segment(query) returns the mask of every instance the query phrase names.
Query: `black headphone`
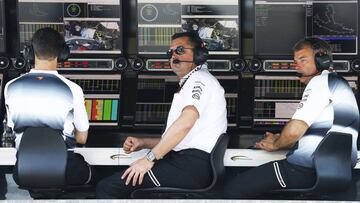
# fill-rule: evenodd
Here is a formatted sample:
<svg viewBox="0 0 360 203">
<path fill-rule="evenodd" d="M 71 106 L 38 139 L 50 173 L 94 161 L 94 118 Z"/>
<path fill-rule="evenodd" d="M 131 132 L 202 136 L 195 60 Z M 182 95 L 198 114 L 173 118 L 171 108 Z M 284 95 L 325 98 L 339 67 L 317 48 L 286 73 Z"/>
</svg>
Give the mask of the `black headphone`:
<svg viewBox="0 0 360 203">
<path fill-rule="evenodd" d="M 331 49 L 329 45 L 324 41 L 318 38 L 305 38 L 304 41 L 309 43 L 314 52 L 314 59 L 316 67 L 316 69 L 320 72 L 326 69 L 329 69 L 332 63 L 332 59 L 330 51 L 331 51 Z"/>
<path fill-rule="evenodd" d="M 32 43 L 29 45 L 25 46 L 24 50 L 23 51 L 23 56 L 26 61 L 27 64 L 34 65 L 35 63 L 35 54 L 34 49 Z M 57 59 L 58 62 L 65 62 L 68 58 L 70 54 L 70 49 L 68 45 L 64 42 L 63 41 L 61 48 L 61 52 L 60 50 Z"/>
<path fill-rule="evenodd" d="M 196 44 L 198 45 L 194 48 L 194 55 L 193 60 L 196 65 L 200 65 L 205 63 L 207 60 L 209 55 L 208 52 L 207 48 L 206 48 L 204 43 L 201 39 L 200 37 L 197 37 L 200 39 L 196 39 L 196 41 L 200 42 Z"/>
</svg>

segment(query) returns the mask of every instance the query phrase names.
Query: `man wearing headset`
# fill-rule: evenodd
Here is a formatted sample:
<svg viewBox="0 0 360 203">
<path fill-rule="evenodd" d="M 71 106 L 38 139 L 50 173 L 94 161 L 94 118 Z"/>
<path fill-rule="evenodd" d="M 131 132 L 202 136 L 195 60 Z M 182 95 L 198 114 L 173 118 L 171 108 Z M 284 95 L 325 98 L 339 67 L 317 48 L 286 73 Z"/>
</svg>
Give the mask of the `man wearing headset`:
<svg viewBox="0 0 360 203">
<path fill-rule="evenodd" d="M 199 36 L 195 33 L 177 33 L 172 36 L 170 49 L 167 54 L 173 71 L 180 79 L 178 92 L 175 93 L 167 121 L 166 129 L 161 138 L 150 139 L 144 138 L 128 137 L 125 141 L 123 148 L 125 152 L 130 153 L 145 148 L 151 149 L 146 156 L 131 164 L 129 168 L 121 172 L 119 172 L 101 181 L 97 186 L 97 198 L 129 198 L 130 193 L 139 188 L 160 187 L 201 188 L 206 186 L 211 182 L 212 176 L 210 164 L 210 153 L 221 134 L 225 132 L 227 128 L 226 105 L 224 94 L 224 90 L 215 77 L 210 74 L 205 63 L 207 58 L 207 51 Z"/>
<path fill-rule="evenodd" d="M 65 44 L 63 36 L 55 30 L 51 28 L 42 28 L 35 32 L 32 39 L 32 45 L 24 49 L 24 57 L 30 63 L 34 63 L 34 68 L 30 72 L 12 80 L 7 83 L 4 90 L 5 102 L 7 113 L 7 126 L 15 133 L 15 144 L 18 149 L 24 129 L 28 127 L 49 127 L 62 131 L 65 142 L 69 149 L 76 146 L 76 143 L 85 144 L 87 140 L 89 124 L 84 102 L 84 95 L 82 89 L 76 84 L 58 74 L 57 69 L 58 61 L 65 61 L 69 54 L 69 49 Z M 80 185 L 89 182 L 91 178 L 91 171 L 90 166 L 86 163 L 81 155 L 69 152 L 66 173 L 66 182 L 70 185 Z M 17 182 L 17 174 L 14 172 L 14 178 Z M 46 167 L 46 162 L 43 166 Z"/>
<path fill-rule="evenodd" d="M 268 191 L 278 189 L 307 188 L 311 187 L 315 184 L 316 176 L 313 163 L 313 154 L 319 144 L 328 132 L 332 131 L 352 134 L 352 166 L 356 166 L 357 154 L 357 142 L 359 119 L 358 106 L 354 95 L 351 88 L 346 80 L 336 74 L 327 70 L 331 67 L 332 59 L 330 46 L 324 41 L 317 38 L 308 38 L 298 42 L 294 47 L 294 60 L 296 64 L 296 68 L 300 81 L 306 85 L 302 98 L 295 113 L 292 118 L 283 129 L 280 134 L 274 134 L 266 131 L 265 138 L 256 144 L 256 147 L 269 151 L 275 151 L 280 149 L 291 148 L 285 160 L 273 161 L 260 166 L 238 174 L 227 183 L 224 189 L 225 198 L 245 198 L 254 197 Z"/>
</svg>

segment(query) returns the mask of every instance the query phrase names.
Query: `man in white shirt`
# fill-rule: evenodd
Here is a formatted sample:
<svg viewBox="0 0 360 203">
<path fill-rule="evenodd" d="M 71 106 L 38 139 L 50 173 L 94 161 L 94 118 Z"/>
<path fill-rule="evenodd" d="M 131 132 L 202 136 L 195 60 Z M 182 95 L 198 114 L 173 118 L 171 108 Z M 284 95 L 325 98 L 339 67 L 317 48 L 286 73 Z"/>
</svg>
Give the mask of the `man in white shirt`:
<svg viewBox="0 0 360 203">
<path fill-rule="evenodd" d="M 335 73 L 329 71 L 332 62 L 332 58 L 330 46 L 324 41 L 317 38 L 307 38 L 298 42 L 294 47 L 294 60 L 296 64 L 296 70 L 299 75 L 300 82 L 306 85 L 302 98 L 295 113 L 292 118 L 283 129 L 281 133 L 275 134 L 267 132 L 264 139 L 255 145 L 257 147 L 269 151 L 274 151 L 286 148 L 291 148 L 286 159 L 270 162 L 242 173 L 239 173 L 229 181 L 224 189 L 225 198 L 250 198 L 275 189 L 308 188 L 314 186 L 316 179 L 316 174 L 314 169 L 313 154 L 319 144 L 329 132 L 333 131 L 352 134 L 352 166 L 356 166 L 357 156 L 357 142 L 359 122 L 359 113 L 357 103 L 351 88 L 346 80 Z"/>
<path fill-rule="evenodd" d="M 220 135 L 225 132 L 227 128 L 226 105 L 224 94 L 224 90 L 214 76 L 209 73 L 206 63 L 208 53 L 200 37 L 195 33 L 177 33 L 172 36 L 170 49 L 167 54 L 171 64 L 172 69 L 180 79 L 179 90 L 175 93 L 167 121 L 166 129 L 161 138 L 144 138 L 128 137 L 125 141 L 123 148 L 125 152 L 130 153 L 145 148 L 151 149 L 147 155 L 133 163 L 126 171 L 119 172 L 101 181 L 97 186 L 97 198 L 129 198 L 130 193 L 136 189 L 141 188 L 157 187 L 161 186 L 165 187 L 198 188 L 206 187 L 211 181 L 212 175 L 210 164 L 210 153 Z"/>
<path fill-rule="evenodd" d="M 15 134 L 15 142 L 17 149 L 21 141 L 22 134 L 27 127 L 50 127 L 54 129 L 62 131 L 65 142 L 69 148 L 75 147 L 76 143 L 85 144 L 87 140 L 89 124 L 84 102 L 84 97 L 82 89 L 76 84 L 58 74 L 57 69 L 58 61 L 66 60 L 69 54 L 69 49 L 65 44 L 63 36 L 55 30 L 51 28 L 43 28 L 36 31 L 32 39 L 32 45 L 25 50 L 25 56 L 29 62 L 34 61 L 34 68 L 30 72 L 12 80 L 7 83 L 4 90 L 5 102 L 7 113 L 7 125 Z M 66 173 L 66 182 L 70 185 L 80 185 L 89 182 L 91 178 L 90 166 L 86 163 L 81 155 L 69 152 Z M 17 182 L 17 174 L 14 173 L 14 178 Z M 46 162 L 43 166 L 46 167 Z"/>
</svg>

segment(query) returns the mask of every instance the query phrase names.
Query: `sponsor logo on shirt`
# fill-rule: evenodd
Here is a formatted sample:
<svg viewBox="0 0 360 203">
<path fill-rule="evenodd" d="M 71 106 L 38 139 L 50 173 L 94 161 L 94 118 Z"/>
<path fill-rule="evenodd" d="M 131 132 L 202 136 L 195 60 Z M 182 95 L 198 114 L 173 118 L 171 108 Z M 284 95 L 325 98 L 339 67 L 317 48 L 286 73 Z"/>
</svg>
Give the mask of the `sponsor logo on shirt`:
<svg viewBox="0 0 360 203">
<path fill-rule="evenodd" d="M 202 94 L 203 88 L 205 85 L 200 81 L 195 81 L 195 85 L 193 87 L 192 94 L 193 92 L 192 97 L 194 99 L 200 100 Z"/>
<path fill-rule="evenodd" d="M 301 100 L 301 102 L 306 102 L 309 95 L 310 94 L 304 94 Z"/>
<path fill-rule="evenodd" d="M 303 96 L 297 108 L 297 109 L 301 109 L 304 105 L 304 104 L 307 100 L 311 91 L 311 89 L 306 89 L 303 94 Z"/>
<path fill-rule="evenodd" d="M 196 93 L 192 95 L 192 98 L 199 100 L 200 100 L 200 95 L 197 93 Z"/>
</svg>

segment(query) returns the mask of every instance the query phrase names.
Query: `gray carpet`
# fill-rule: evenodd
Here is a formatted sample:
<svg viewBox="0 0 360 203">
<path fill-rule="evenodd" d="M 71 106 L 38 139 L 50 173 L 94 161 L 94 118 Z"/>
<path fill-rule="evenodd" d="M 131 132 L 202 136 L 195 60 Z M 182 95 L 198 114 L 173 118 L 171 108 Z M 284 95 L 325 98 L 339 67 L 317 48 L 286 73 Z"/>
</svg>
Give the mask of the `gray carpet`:
<svg viewBox="0 0 360 203">
<path fill-rule="evenodd" d="M 6 177 L 8 185 L 8 191 L 6 195 L 7 200 L 30 200 L 32 199 L 29 194 L 27 190 L 25 190 L 19 189 L 17 185 L 14 181 L 12 177 L 12 174 L 7 174 Z"/>
</svg>

